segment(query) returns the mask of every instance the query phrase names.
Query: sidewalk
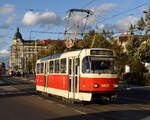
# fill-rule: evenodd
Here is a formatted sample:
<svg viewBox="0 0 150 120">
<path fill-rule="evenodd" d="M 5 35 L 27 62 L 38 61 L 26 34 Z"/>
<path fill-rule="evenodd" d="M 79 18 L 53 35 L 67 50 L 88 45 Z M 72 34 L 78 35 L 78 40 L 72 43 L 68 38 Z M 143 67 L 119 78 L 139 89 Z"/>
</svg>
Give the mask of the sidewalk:
<svg viewBox="0 0 150 120">
<path fill-rule="evenodd" d="M 27 81 L 29 81 L 35 83 L 37 81 L 35 79 L 31 79 L 23 77 L 20 79 Z"/>
<path fill-rule="evenodd" d="M 34 90 L 30 90 L 33 88 L 27 84 L 23 85 L 19 84 L 20 85 L 15 84 L 17 85 L 11 85 L 8 83 L 2 80 L 0 80 L 0 97 L 10 96 L 14 96 L 28 94 L 36 94 L 36 91 Z M 26 81 L 35 82 L 35 80 L 33 80 L 23 79 Z M 18 77 L 15 78 L 20 79 L 20 81 L 24 78 Z"/>
<path fill-rule="evenodd" d="M 150 86 L 144 86 L 134 85 L 130 85 L 123 82 L 121 83 L 119 83 L 119 90 L 132 90 L 139 89 L 146 90 L 150 91 Z"/>
<path fill-rule="evenodd" d="M 19 80 L 29 81 L 35 83 L 36 82 L 35 78 L 31 77 L 20 77 L 12 76 L 16 79 L 21 79 Z"/>
</svg>

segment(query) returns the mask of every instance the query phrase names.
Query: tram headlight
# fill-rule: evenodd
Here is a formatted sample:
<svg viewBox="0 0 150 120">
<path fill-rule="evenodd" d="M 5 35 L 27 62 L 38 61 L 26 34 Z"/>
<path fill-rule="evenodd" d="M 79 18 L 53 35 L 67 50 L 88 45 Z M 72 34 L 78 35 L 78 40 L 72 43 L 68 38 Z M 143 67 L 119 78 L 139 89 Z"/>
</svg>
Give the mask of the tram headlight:
<svg viewBox="0 0 150 120">
<path fill-rule="evenodd" d="M 98 88 L 99 86 L 99 85 L 95 83 L 93 86 L 94 88 Z"/>
<path fill-rule="evenodd" d="M 118 84 L 114 84 L 114 88 L 118 88 L 119 87 Z"/>
</svg>

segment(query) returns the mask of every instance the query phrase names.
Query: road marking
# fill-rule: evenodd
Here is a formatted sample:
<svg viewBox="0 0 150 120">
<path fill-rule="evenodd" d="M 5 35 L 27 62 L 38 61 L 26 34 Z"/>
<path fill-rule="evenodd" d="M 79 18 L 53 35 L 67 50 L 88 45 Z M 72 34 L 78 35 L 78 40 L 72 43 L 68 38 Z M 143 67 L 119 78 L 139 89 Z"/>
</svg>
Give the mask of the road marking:
<svg viewBox="0 0 150 120">
<path fill-rule="evenodd" d="M 52 104 L 54 103 L 54 102 L 50 100 L 46 100 L 44 101 Z"/>
<path fill-rule="evenodd" d="M 88 113 L 75 109 L 74 110 L 74 111 L 84 115 L 86 115 Z"/>
<path fill-rule="evenodd" d="M 4 95 L 2 96 L 7 95 L 15 95 L 26 94 L 30 92 L 31 91 L 2 91 L 4 92 L 0 92 L 0 95 Z"/>
<path fill-rule="evenodd" d="M 38 96 L 37 99 L 42 100 L 43 100 L 43 98 Z"/>
<path fill-rule="evenodd" d="M 150 108 L 142 107 L 141 108 L 145 110 L 150 110 Z"/>
<path fill-rule="evenodd" d="M 57 102 L 57 105 L 61 107 L 66 108 L 66 106 L 62 104 L 58 104 Z"/>
</svg>

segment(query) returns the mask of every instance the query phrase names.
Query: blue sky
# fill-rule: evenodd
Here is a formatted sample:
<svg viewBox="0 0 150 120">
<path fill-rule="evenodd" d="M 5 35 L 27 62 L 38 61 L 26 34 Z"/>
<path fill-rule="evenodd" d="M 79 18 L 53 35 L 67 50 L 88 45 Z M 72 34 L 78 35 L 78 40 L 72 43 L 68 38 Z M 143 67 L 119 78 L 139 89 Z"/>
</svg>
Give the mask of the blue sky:
<svg viewBox="0 0 150 120">
<path fill-rule="evenodd" d="M 34 40 L 39 39 L 45 39 L 49 38 L 56 39 L 61 38 L 63 39 L 62 35 L 58 35 L 42 33 L 32 32 L 30 31 L 34 31 L 57 32 L 64 32 L 65 28 L 65 20 L 67 13 L 68 9 L 82 9 L 80 8 L 88 9 L 92 10 L 94 13 L 94 17 L 91 17 L 87 25 L 89 29 L 90 28 L 94 26 L 94 23 L 97 23 L 100 31 L 103 29 L 109 30 L 117 32 L 123 32 L 127 31 L 129 25 L 132 24 L 136 24 L 137 20 L 142 16 L 144 16 L 143 11 L 147 10 L 149 3 L 150 5 L 150 0 L 1 0 L 0 5 L 0 61 L 4 60 L 9 57 L 10 53 L 10 46 L 12 43 L 13 36 L 15 32 L 17 27 L 19 27 L 22 34 L 23 39 L 25 40 L 29 40 L 30 38 Z M 81 14 L 77 14 L 79 15 L 75 18 L 80 18 L 78 19 L 79 25 L 81 25 L 82 26 L 84 19 L 81 19 Z M 117 16 L 112 18 L 112 16 L 116 15 L 121 12 L 123 12 L 123 13 Z M 133 8 L 137 8 L 133 10 L 131 10 Z M 143 6 L 139 7 L 137 7 L 141 5 Z M 127 11 L 129 12 L 124 12 Z"/>
</svg>

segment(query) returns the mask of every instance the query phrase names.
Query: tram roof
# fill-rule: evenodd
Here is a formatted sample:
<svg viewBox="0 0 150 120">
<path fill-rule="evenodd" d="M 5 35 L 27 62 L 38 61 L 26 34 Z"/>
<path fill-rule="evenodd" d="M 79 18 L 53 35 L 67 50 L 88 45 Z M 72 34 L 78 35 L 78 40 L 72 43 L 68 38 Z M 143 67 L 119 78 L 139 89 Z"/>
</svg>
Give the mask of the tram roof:
<svg viewBox="0 0 150 120">
<path fill-rule="evenodd" d="M 42 58 L 36 61 L 39 62 L 40 62 L 52 59 L 63 58 L 70 57 L 79 56 L 86 53 L 86 55 L 89 51 L 90 53 L 90 50 L 109 50 L 111 49 L 101 48 L 89 48 L 85 49 L 80 49 L 72 51 L 64 52 L 66 53 L 57 54 L 50 56 Z"/>
</svg>

